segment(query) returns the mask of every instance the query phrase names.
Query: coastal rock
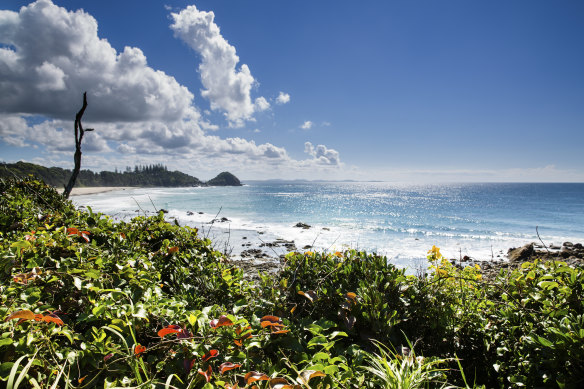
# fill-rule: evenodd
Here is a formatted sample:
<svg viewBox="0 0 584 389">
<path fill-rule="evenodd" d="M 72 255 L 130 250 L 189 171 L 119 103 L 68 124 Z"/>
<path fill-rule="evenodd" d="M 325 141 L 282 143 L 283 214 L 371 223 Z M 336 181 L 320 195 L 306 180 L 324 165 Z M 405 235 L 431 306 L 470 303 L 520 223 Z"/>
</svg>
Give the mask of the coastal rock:
<svg viewBox="0 0 584 389">
<path fill-rule="evenodd" d="M 534 252 L 534 243 L 530 243 L 518 248 L 513 248 L 509 250 L 507 254 L 509 261 L 514 262 L 528 260 Z"/>
<path fill-rule="evenodd" d="M 165 214 L 169 213 L 169 211 L 165 209 L 160 209 L 159 213 L 160 212 L 163 212 Z"/>
<path fill-rule="evenodd" d="M 300 228 L 307 229 L 311 228 L 311 226 L 307 224 L 300 222 L 298 222 L 294 227 Z"/>
<path fill-rule="evenodd" d="M 263 250 L 257 249 L 249 249 L 241 252 L 241 256 L 243 257 L 247 257 L 262 258 L 267 256 L 266 254 L 261 251 Z"/>
</svg>

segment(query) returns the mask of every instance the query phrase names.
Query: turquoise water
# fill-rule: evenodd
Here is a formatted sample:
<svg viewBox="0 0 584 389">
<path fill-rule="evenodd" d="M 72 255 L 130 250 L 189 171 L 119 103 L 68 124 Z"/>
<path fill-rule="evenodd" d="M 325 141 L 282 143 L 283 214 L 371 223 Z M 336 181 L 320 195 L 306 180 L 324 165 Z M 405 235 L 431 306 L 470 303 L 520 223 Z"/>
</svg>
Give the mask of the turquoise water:
<svg viewBox="0 0 584 389">
<path fill-rule="evenodd" d="M 538 240 L 536 226 L 543 241 L 547 244 L 560 244 L 565 241 L 584 242 L 584 184 L 450 184 L 414 185 L 383 183 L 289 183 L 251 182 L 241 187 L 179 188 L 146 188 L 75 197 L 74 202 L 120 218 L 126 218 L 163 208 L 169 211 L 166 217 L 178 219 L 179 223 L 198 227 L 219 245 L 230 246 L 233 254 L 237 255 L 242 249 L 243 241 L 257 244 L 279 238 L 294 240 L 298 249 L 310 244 L 318 249 L 334 251 L 348 248 L 363 249 L 380 253 L 399 265 L 409 266 L 424 258 L 428 250 L 434 245 L 441 247 L 443 253 L 454 259 L 466 255 L 478 259 L 504 258 L 508 248 Z M 228 222 L 208 224 L 217 216 L 229 218 Z M 298 221 L 313 226 L 307 230 L 293 227 Z"/>
</svg>

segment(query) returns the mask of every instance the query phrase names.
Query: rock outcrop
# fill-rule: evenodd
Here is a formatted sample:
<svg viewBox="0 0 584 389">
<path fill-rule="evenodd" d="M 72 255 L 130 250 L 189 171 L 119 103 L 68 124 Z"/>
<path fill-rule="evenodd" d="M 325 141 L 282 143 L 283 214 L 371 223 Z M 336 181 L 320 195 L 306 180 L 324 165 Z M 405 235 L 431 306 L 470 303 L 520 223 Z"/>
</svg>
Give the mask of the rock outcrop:
<svg viewBox="0 0 584 389">
<path fill-rule="evenodd" d="M 222 172 L 214 178 L 206 182 L 206 185 L 211 186 L 242 186 L 241 182 L 237 177 L 232 174 L 228 172 Z"/>
</svg>

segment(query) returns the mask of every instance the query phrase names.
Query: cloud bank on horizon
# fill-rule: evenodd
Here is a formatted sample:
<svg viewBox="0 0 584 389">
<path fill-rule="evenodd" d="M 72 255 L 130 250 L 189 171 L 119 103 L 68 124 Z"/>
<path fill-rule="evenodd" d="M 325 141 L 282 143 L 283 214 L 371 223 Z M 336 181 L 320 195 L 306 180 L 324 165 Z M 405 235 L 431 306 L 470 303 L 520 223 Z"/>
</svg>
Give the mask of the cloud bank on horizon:
<svg viewBox="0 0 584 389">
<path fill-rule="evenodd" d="M 39 0 L 17 11 L 0 10 L 0 140 L 14 147 L 41 147 L 47 154 L 43 161 L 67 161 L 74 147 L 71 133 L 72 119 L 80 106 L 82 91 L 88 91 L 89 108 L 84 118 L 97 130 L 85 138 L 84 150 L 96 152 L 91 158 L 91 166 L 113 167 L 112 158 L 118 166 L 133 165 L 137 158 L 146 156 L 150 161 L 177 161 L 190 167 L 189 172 L 194 173 L 210 164 L 227 168 L 235 166 L 260 173 L 266 169 L 304 171 L 339 169 L 342 165 L 338 152 L 323 145 L 305 147 L 306 159 L 291 158 L 286 149 L 269 143 L 260 144 L 240 137 L 223 138 L 207 133 L 219 127 L 207 120 L 195 104 L 195 95 L 172 76 L 150 67 L 142 49 L 135 47 L 126 47 L 118 53 L 105 38 L 98 35 L 98 24 L 95 18 L 82 10 L 72 11 L 53 4 L 51 0 Z M 239 128 L 255 120 L 254 115 L 271 110 L 270 100 L 262 96 L 251 97 L 258 85 L 247 65 L 240 64 L 235 48 L 229 44 L 214 21 L 214 13 L 199 10 L 193 5 L 177 13 L 171 13 L 172 23 L 170 27 L 176 37 L 183 41 L 201 57 L 198 72 L 202 85 L 201 96 L 209 100 L 211 109 L 223 113 L 228 127 Z M 273 101 L 277 106 L 290 102 L 289 93 L 281 92 Z"/>
</svg>

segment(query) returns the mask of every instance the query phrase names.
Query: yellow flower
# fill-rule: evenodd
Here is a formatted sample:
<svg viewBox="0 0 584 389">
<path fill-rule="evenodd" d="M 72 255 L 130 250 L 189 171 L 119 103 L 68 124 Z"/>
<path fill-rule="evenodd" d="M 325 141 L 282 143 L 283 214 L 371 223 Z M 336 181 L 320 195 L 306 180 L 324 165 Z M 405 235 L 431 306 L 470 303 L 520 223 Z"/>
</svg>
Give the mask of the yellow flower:
<svg viewBox="0 0 584 389">
<path fill-rule="evenodd" d="M 436 259 L 440 259 L 442 258 L 442 254 L 440 252 L 440 248 L 439 248 L 434 245 L 433 245 L 431 250 L 428 251 L 428 254 Z"/>
</svg>

